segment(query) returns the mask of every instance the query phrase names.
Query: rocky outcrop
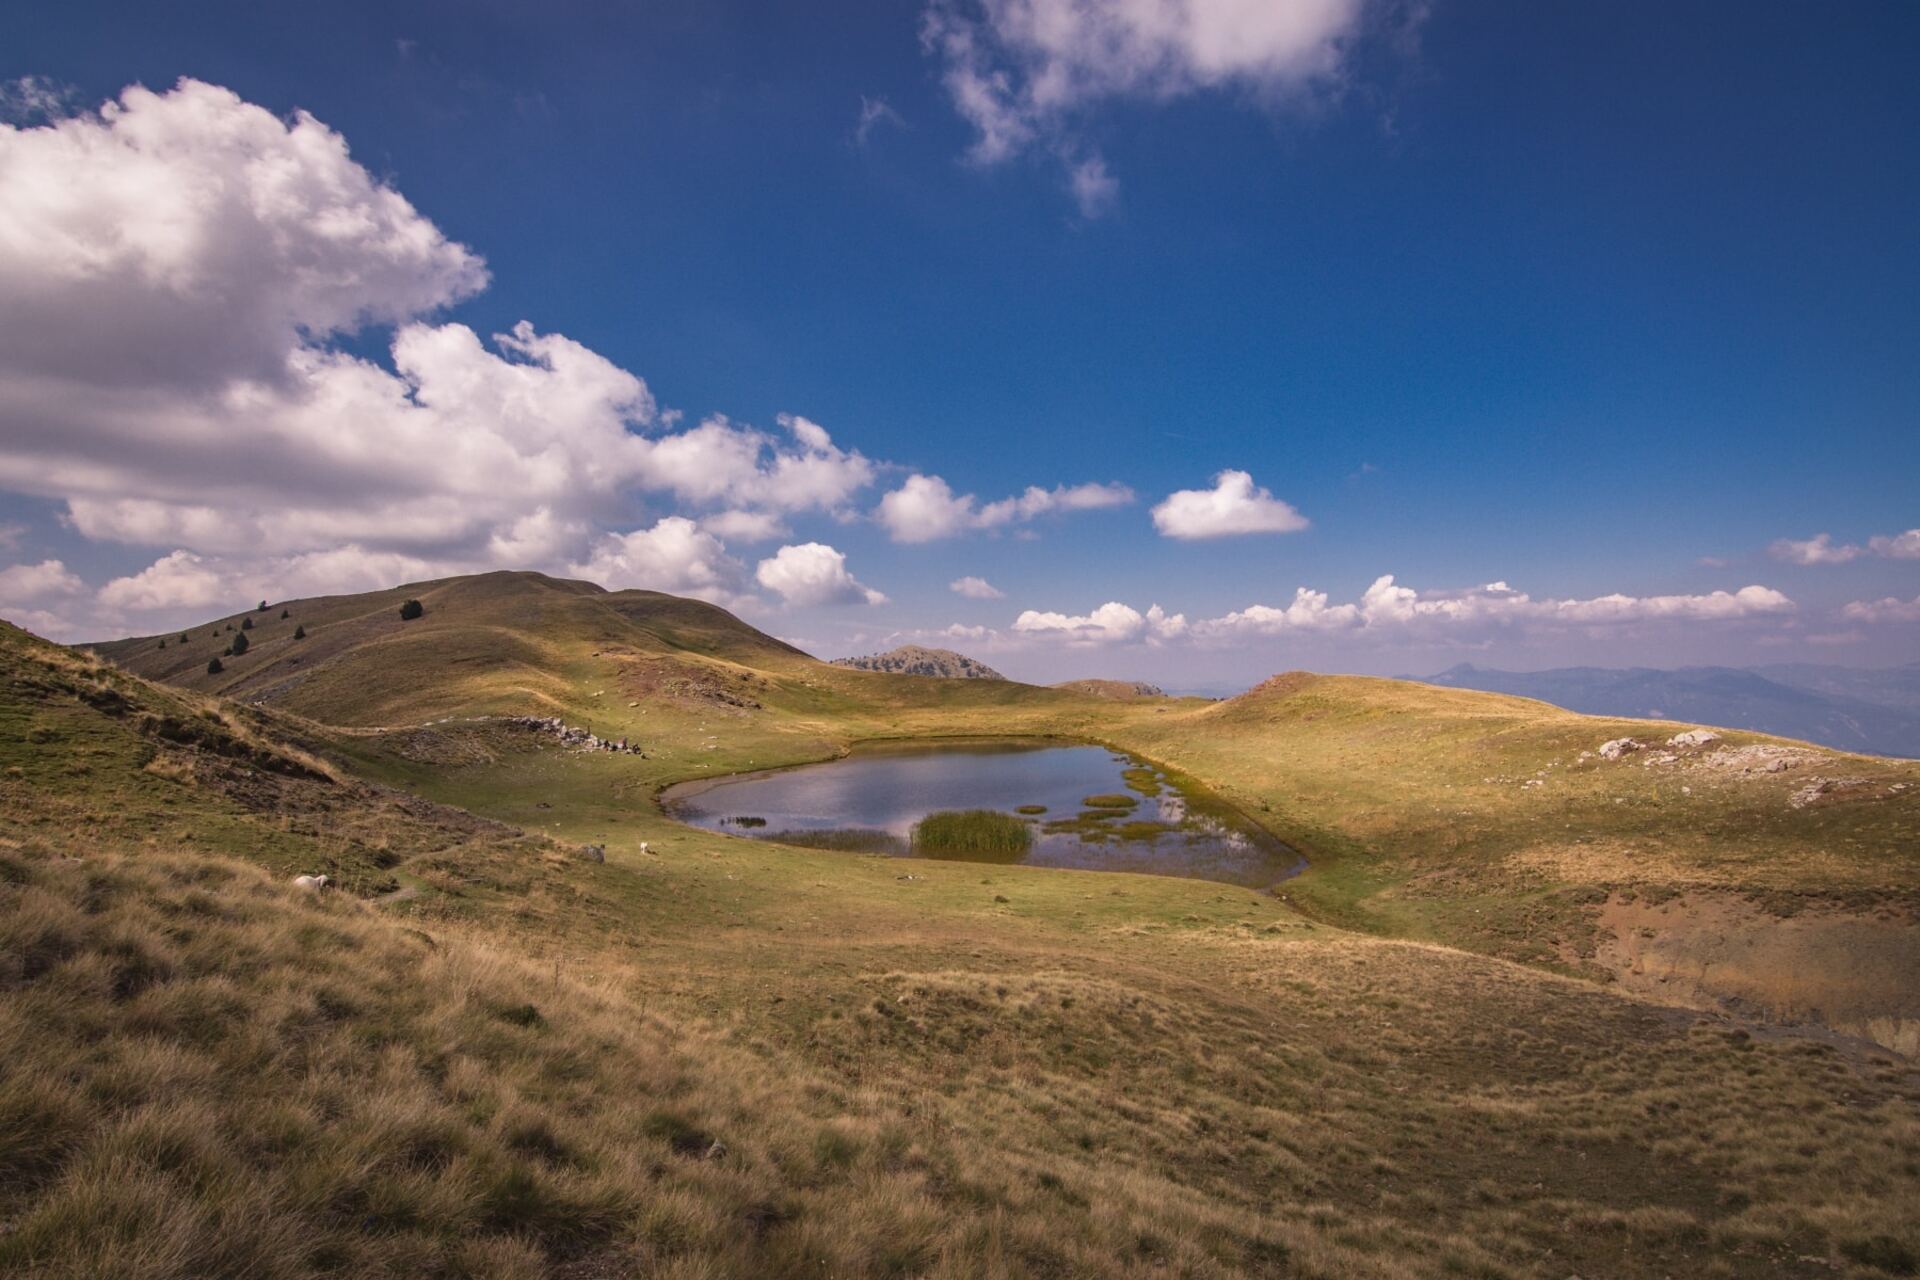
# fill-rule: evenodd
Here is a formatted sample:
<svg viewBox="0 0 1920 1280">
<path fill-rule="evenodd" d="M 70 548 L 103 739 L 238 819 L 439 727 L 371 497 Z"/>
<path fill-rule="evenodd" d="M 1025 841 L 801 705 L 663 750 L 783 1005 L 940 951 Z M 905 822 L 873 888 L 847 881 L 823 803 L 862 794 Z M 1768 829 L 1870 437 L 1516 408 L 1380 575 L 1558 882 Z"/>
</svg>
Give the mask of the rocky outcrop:
<svg viewBox="0 0 1920 1280">
<path fill-rule="evenodd" d="M 625 737 L 614 739 L 597 737 L 585 728 L 567 725 L 560 717 L 544 717 L 523 716 L 503 718 L 503 722 L 510 727 L 554 736 L 564 745 L 582 750 L 643 754 L 637 744 L 631 744 Z"/>
<path fill-rule="evenodd" d="M 1720 741 L 1720 735 L 1706 729 L 1694 729 L 1677 734 L 1669 739 L 1668 745 L 1682 748 L 1705 747 Z"/>
</svg>

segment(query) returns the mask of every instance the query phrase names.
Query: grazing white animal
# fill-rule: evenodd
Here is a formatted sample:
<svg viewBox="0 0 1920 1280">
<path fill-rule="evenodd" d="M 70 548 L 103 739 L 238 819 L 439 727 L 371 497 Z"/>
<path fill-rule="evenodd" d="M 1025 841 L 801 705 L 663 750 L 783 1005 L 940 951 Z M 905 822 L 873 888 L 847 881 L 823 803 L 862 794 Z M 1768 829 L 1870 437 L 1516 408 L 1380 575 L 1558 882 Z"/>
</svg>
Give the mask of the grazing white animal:
<svg viewBox="0 0 1920 1280">
<path fill-rule="evenodd" d="M 639 842 L 639 851 L 644 855 L 650 853 L 650 847 L 649 842 L 645 841 Z"/>
<path fill-rule="evenodd" d="M 301 875 L 296 877 L 293 882 L 296 887 L 307 890 L 317 892 L 327 887 L 331 882 L 330 876 L 323 874 L 319 875 Z"/>
</svg>

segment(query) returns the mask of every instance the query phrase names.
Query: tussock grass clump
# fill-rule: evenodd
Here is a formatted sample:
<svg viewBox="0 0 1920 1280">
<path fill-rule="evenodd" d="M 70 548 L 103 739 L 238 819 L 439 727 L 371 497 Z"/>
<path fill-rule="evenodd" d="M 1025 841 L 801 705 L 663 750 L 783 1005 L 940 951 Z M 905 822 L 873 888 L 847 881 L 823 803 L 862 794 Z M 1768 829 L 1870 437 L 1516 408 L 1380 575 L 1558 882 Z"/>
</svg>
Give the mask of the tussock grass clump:
<svg viewBox="0 0 1920 1280">
<path fill-rule="evenodd" d="M 914 827 L 912 851 L 926 857 L 997 858 L 1013 859 L 1023 855 L 1032 847 L 1032 832 L 1027 823 L 1012 815 L 990 810 L 960 810 L 931 813 Z"/>
<path fill-rule="evenodd" d="M 761 838 L 776 842 L 808 848 L 846 852 L 886 854 L 899 854 L 907 851 L 906 844 L 897 836 L 884 830 L 856 827 L 824 829 L 795 829 L 773 832 Z"/>
<path fill-rule="evenodd" d="M 1044 814 L 1049 811 L 1047 805 L 1035 804 L 1017 805 L 1015 812 L 1019 814 L 1031 816 Z"/>
<path fill-rule="evenodd" d="M 1103 793 L 1083 797 L 1082 804 L 1089 809 L 1131 809 L 1137 807 L 1139 800 L 1137 796 L 1124 793 Z"/>
</svg>

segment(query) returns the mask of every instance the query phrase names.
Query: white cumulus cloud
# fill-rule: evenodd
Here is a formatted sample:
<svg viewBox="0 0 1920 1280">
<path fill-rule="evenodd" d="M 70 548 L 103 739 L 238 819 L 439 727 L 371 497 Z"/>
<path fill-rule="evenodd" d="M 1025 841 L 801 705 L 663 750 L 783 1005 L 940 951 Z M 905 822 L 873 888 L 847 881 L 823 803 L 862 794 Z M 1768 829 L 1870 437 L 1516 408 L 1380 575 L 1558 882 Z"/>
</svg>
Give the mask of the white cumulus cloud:
<svg viewBox="0 0 1920 1280">
<path fill-rule="evenodd" d="M 1687 595 L 1634 596 L 1617 594 L 1588 598 L 1535 598 L 1501 581 L 1461 591 L 1425 592 L 1399 585 L 1392 575 L 1381 575 L 1355 601 L 1336 603 L 1324 592 L 1302 587 L 1285 606 L 1257 604 L 1195 622 L 1155 605 L 1144 613 L 1122 602 L 1110 602 L 1084 616 L 1029 609 L 1018 616 L 1009 631 L 986 632 L 984 637 L 1003 648 L 1025 641 L 1076 644 L 1163 644 L 1183 640 L 1211 647 L 1233 647 L 1261 639 L 1343 635 L 1382 640 L 1437 639 L 1474 644 L 1508 628 L 1595 631 L 1611 627 L 1668 622 L 1710 623 L 1783 616 L 1795 612 L 1794 602 L 1776 590 L 1762 586 Z M 1889 600 L 1871 608 L 1906 606 Z"/>
<path fill-rule="evenodd" d="M 659 408 L 645 380 L 571 338 L 522 322 L 490 337 L 433 314 L 472 296 L 488 282 L 485 264 L 354 159 L 340 134 L 302 111 L 283 118 L 220 87 L 186 79 L 163 93 L 134 86 L 98 109 L 31 127 L 0 123 L 0 435 L 0 490 L 56 500 L 80 537 L 152 549 L 158 560 L 103 587 L 89 625 L 108 628 L 130 614 L 200 609 L 273 580 L 363 581 L 338 558 L 422 577 L 500 567 L 556 569 L 601 561 L 624 573 L 665 563 L 626 541 L 637 495 L 659 495 L 713 539 L 786 537 L 791 518 L 812 513 L 848 520 L 878 466 L 806 417 L 782 414 L 770 431 L 711 415 L 690 428 Z M 728 556 L 678 534 L 689 580 L 709 595 L 727 591 Z M 384 359 L 345 350 L 336 340 L 374 326 L 393 330 Z"/>
<path fill-rule="evenodd" d="M 949 583 L 950 591 L 970 599 L 987 600 L 1004 598 L 1004 593 L 984 579 L 977 576 L 964 576 Z"/>
<path fill-rule="evenodd" d="M 85 582 L 68 570 L 63 562 L 57 559 L 48 559 L 35 564 L 16 564 L 0 570 L 0 605 L 9 606 L 45 603 L 50 600 L 77 595 L 85 590 Z"/>
<path fill-rule="evenodd" d="M 1903 600 L 1896 597 L 1887 597 L 1873 601 L 1856 601 L 1843 606 L 1842 615 L 1849 620 L 1872 623 L 1891 622 L 1920 622 L 1920 595 L 1910 600 Z"/>
<path fill-rule="evenodd" d="M 745 565 L 727 554 L 723 542 L 689 518 L 671 515 L 658 520 L 651 528 L 606 535 L 595 544 L 590 558 L 573 566 L 569 572 L 614 590 L 636 588 L 695 597 L 720 605 L 734 604 L 745 587 Z"/>
<path fill-rule="evenodd" d="M 774 592 L 789 604 L 803 607 L 855 603 L 882 604 L 888 597 L 857 581 L 847 569 L 845 555 L 832 547 L 816 542 L 781 547 L 774 556 L 760 561 L 755 576 L 760 585 Z"/>
<path fill-rule="evenodd" d="M 1869 548 L 1874 554 L 1897 559 L 1920 559 L 1920 527 L 1895 535 L 1873 536 L 1869 541 Z"/>
<path fill-rule="evenodd" d="M 1116 507 L 1134 502 L 1133 491 L 1120 483 L 1091 483 L 1047 489 L 1030 485 L 1022 494 L 983 504 L 973 494 L 957 495 L 943 478 L 916 473 L 883 497 L 874 515 L 897 543 L 921 543 L 1024 523 L 1046 514 Z"/>
<path fill-rule="evenodd" d="M 1188 629 L 1184 615 L 1169 614 L 1156 603 L 1144 614 L 1130 606 L 1117 602 L 1108 602 L 1086 615 L 1068 615 L 1057 612 L 1028 610 L 1021 613 L 1013 625 L 1014 631 L 1025 635 L 1060 640 L 1070 644 L 1091 645 L 1141 642 L 1158 644 L 1181 637 Z"/>
<path fill-rule="evenodd" d="M 1294 532 L 1308 527 L 1309 521 L 1290 504 L 1273 496 L 1266 488 L 1257 486 L 1247 471 L 1228 469 L 1217 474 L 1213 489 L 1176 491 L 1153 508 L 1151 513 L 1155 526 L 1164 537 L 1192 540 L 1251 534 Z"/>
<path fill-rule="evenodd" d="M 1895 559 L 1920 559 L 1920 529 L 1911 529 L 1899 534 L 1871 536 L 1864 546 L 1856 544 L 1836 544 L 1830 534 L 1824 532 L 1805 540 L 1778 539 L 1769 548 L 1769 553 L 1775 560 L 1802 566 L 1844 564 L 1869 555 Z"/>
<path fill-rule="evenodd" d="M 1846 563 L 1866 554 L 1865 548 L 1855 545 L 1834 543 L 1830 533 L 1822 533 L 1804 540 L 1782 539 L 1776 540 L 1769 549 L 1769 553 L 1775 560 L 1803 566 Z"/>
<path fill-rule="evenodd" d="M 922 43 L 941 62 L 944 84 L 956 110 L 976 131 L 970 157 L 992 165 L 1039 146 L 1059 155 L 1083 214 L 1091 217 L 1111 206 L 1118 187 L 1101 157 L 1081 141 L 1080 117 L 1095 104 L 1122 98 L 1160 102 L 1207 90 L 1238 91 L 1274 105 L 1336 90 L 1368 5 L 1361 0 L 934 0 L 923 17 Z"/>
</svg>

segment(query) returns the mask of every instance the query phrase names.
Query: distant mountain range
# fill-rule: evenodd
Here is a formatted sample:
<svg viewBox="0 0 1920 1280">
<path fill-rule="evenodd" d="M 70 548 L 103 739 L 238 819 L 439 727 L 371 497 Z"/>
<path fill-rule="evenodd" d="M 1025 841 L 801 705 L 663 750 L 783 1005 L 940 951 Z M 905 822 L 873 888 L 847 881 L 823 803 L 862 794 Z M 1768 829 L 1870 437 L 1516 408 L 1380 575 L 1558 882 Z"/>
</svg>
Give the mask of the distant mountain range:
<svg viewBox="0 0 1920 1280">
<path fill-rule="evenodd" d="M 1800 739 L 1849 751 L 1920 758 L 1920 662 L 1892 668 L 1866 669 L 1810 664 L 1779 664 L 1749 668 L 1695 667 L 1676 669 L 1574 667 L 1530 672 L 1488 670 L 1465 663 L 1425 679 L 1424 683 L 1529 697 L 1588 714 L 1653 718 L 1740 728 Z"/>
<path fill-rule="evenodd" d="M 833 665 L 855 669 L 888 673 L 948 678 L 1004 680 L 1004 676 L 982 663 L 952 650 L 911 645 L 906 645 L 879 654 L 833 660 Z"/>
</svg>

